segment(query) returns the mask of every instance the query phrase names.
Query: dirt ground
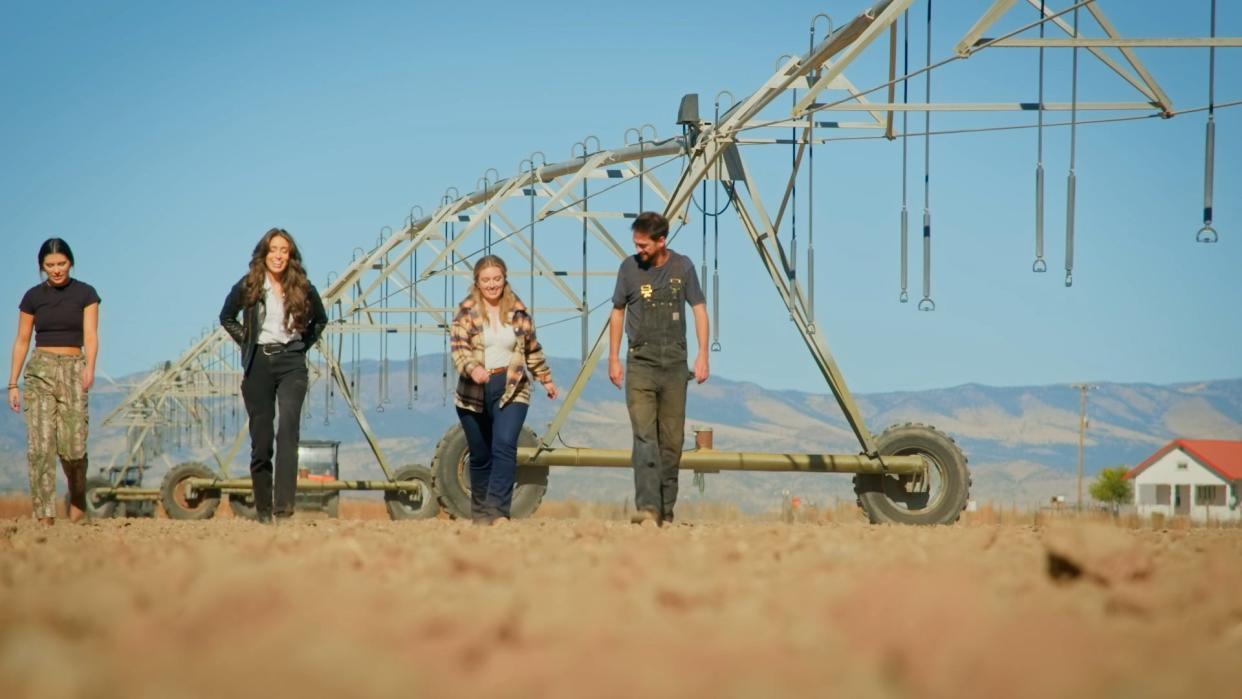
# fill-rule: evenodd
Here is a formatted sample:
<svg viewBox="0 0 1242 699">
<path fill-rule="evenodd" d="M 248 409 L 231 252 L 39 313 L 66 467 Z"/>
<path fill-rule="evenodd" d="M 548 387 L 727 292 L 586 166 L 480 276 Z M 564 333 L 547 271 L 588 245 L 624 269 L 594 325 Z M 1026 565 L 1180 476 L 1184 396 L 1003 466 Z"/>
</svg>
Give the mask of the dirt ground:
<svg viewBox="0 0 1242 699">
<path fill-rule="evenodd" d="M 895 697 L 1238 696 L 1242 630 L 1242 529 L 1128 527 L 1062 519 L 998 524 L 987 516 L 939 529 L 869 526 L 851 517 L 792 523 L 700 515 L 672 528 L 639 527 L 580 508 L 552 507 L 541 517 L 486 529 L 455 521 L 390 522 L 377 517 L 377 502 L 342 508 L 352 519 L 307 519 L 273 527 L 227 517 L 208 521 L 112 520 L 44 527 L 11 512 L 0 521 L 0 697 L 334 696 L 727 697 L 812 696 Z"/>
</svg>

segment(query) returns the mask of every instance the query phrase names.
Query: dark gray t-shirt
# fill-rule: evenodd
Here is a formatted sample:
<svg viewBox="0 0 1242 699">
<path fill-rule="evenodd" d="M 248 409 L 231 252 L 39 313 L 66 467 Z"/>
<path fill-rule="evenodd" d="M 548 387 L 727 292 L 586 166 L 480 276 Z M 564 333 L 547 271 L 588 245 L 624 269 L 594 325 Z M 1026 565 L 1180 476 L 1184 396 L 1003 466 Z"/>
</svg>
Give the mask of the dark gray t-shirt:
<svg viewBox="0 0 1242 699">
<path fill-rule="evenodd" d="M 704 303 L 705 299 L 692 262 L 690 258 L 670 250 L 668 259 L 663 266 L 657 267 L 652 265 L 642 266 L 636 254 L 627 258 L 620 265 L 613 297 L 613 307 L 626 309 L 626 334 L 631 347 L 647 340 L 641 336 L 644 285 L 650 285 L 650 289 L 657 291 L 671 286 L 681 297 L 682 303 L 678 304 L 677 319 L 680 325 L 682 338 L 686 335 L 685 305 L 693 306 Z"/>
<path fill-rule="evenodd" d="M 64 286 L 56 287 L 45 281 L 29 289 L 19 303 L 19 311 L 34 316 L 35 347 L 82 347 L 84 343 L 84 308 L 101 302 L 99 295 L 91 285 L 70 277 Z"/>
</svg>

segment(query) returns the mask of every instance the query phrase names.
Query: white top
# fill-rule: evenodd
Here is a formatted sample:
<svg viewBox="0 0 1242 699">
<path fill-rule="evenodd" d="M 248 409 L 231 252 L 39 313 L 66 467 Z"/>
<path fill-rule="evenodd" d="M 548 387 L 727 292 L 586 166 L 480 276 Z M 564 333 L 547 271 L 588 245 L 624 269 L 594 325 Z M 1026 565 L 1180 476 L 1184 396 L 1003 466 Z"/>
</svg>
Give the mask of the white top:
<svg viewBox="0 0 1242 699">
<path fill-rule="evenodd" d="M 284 326 L 284 311 L 283 296 L 276 294 L 269 278 L 265 276 L 264 289 L 265 316 L 257 340 L 259 345 L 278 343 L 282 344 L 301 339 L 301 334 L 297 332 L 289 332 Z"/>
<path fill-rule="evenodd" d="M 508 366 L 516 345 L 516 337 L 512 326 L 502 324 L 494 328 L 490 322 L 484 325 L 483 337 L 485 368 L 489 370 Z"/>
</svg>

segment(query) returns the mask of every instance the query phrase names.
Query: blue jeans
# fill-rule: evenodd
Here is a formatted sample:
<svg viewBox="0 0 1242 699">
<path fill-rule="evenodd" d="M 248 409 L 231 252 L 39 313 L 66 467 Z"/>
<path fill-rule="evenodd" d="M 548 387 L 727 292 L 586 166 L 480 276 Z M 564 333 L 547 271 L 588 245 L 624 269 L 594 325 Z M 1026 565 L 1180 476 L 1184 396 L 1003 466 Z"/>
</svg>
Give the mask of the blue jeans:
<svg viewBox="0 0 1242 699">
<path fill-rule="evenodd" d="M 511 402 L 501 408 L 499 401 L 505 391 L 506 372 L 490 375 L 486 388 L 484 410 L 480 413 L 457 408 L 469 450 L 472 520 L 490 520 L 509 516 L 516 475 L 516 456 L 517 442 L 529 407 L 526 403 Z"/>
</svg>

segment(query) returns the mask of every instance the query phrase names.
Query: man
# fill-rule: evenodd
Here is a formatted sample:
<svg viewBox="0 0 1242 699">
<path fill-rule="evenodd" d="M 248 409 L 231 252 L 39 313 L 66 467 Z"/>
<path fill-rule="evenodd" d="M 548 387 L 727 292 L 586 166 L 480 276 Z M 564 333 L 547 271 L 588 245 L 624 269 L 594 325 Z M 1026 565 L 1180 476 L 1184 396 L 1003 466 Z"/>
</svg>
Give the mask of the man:
<svg viewBox="0 0 1242 699">
<path fill-rule="evenodd" d="M 644 212 L 631 225 L 636 254 L 621 263 L 614 292 L 610 326 L 609 380 L 620 389 L 625 382 L 626 400 L 633 432 L 632 462 L 636 487 L 634 523 L 669 524 L 673 521 L 684 432 L 687 385 L 690 374 L 700 384 L 708 379 L 708 322 L 705 299 L 690 259 L 667 248 L 668 222 L 660 213 Z M 698 352 L 692 375 L 688 372 L 685 311 L 687 303 L 694 315 Z M 628 353 L 624 370 L 619 356 L 623 326 L 628 340 Z"/>
</svg>

